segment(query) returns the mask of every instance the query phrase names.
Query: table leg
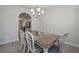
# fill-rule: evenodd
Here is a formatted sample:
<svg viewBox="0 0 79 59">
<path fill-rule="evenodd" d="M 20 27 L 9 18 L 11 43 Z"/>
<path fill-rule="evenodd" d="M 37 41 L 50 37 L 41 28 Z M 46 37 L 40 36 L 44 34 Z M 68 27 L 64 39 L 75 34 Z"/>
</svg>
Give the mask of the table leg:
<svg viewBox="0 0 79 59">
<path fill-rule="evenodd" d="M 61 52 L 60 41 L 58 39 L 58 42 L 59 52 Z"/>
<path fill-rule="evenodd" d="M 44 53 L 48 53 L 48 48 L 44 49 L 46 48 L 42 49 L 44 50 Z"/>
</svg>

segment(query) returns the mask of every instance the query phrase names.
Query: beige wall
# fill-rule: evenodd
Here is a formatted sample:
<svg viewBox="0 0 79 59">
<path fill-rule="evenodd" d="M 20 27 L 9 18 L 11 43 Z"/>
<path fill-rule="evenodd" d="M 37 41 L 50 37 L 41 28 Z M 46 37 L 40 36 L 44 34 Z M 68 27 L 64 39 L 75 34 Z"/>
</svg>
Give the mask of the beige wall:
<svg viewBox="0 0 79 59">
<path fill-rule="evenodd" d="M 79 35 L 78 37 L 79 31 L 79 25 L 78 27 L 79 23 L 78 24 L 79 20 L 79 15 L 78 17 L 79 13 L 79 7 L 77 6 L 47 6 L 46 8 L 46 6 L 44 7 L 48 10 L 45 10 L 45 13 L 39 20 L 35 18 L 32 16 L 32 30 L 36 30 L 46 32 L 53 34 L 55 33 L 56 34 L 62 34 L 66 32 L 69 32 L 69 36 L 67 40 L 67 42 L 75 45 L 79 46 Z M 0 44 L 2 44 L 6 42 L 13 41 L 17 39 L 18 39 L 18 32 L 17 34 L 18 26 L 18 14 L 22 13 L 20 12 L 25 12 L 29 13 L 29 8 L 26 7 L 28 6 L 0 6 Z"/>
<path fill-rule="evenodd" d="M 18 6 L 14 5 L 16 6 L 12 6 L 8 5 L 10 6 L 0 6 L 0 44 L 2 44 L 12 41 L 16 41 L 14 40 L 18 39 L 18 15 L 22 12 L 30 13 L 29 12 L 28 8 L 24 7 L 26 6 Z M 38 28 L 36 27 L 40 27 L 37 25 L 39 24 L 37 19 L 36 19 L 32 17 L 32 30 L 37 30 Z"/>
<path fill-rule="evenodd" d="M 78 17 L 79 13 L 79 7 L 78 9 L 79 6 L 65 6 L 61 5 L 63 6 L 49 6 L 52 8 L 48 8 L 50 9 L 44 13 L 46 14 L 42 17 L 41 16 L 40 23 L 41 27 L 40 25 L 40 31 L 47 32 L 53 34 L 53 33 L 57 34 L 61 34 L 61 35 L 66 32 L 70 33 L 69 34 L 69 38 L 68 36 L 67 42 L 74 45 L 79 46 L 79 34 L 78 36 L 79 32 L 79 29 L 78 31 L 79 27 L 79 21 L 78 23 L 79 17 L 79 15 Z"/>
</svg>

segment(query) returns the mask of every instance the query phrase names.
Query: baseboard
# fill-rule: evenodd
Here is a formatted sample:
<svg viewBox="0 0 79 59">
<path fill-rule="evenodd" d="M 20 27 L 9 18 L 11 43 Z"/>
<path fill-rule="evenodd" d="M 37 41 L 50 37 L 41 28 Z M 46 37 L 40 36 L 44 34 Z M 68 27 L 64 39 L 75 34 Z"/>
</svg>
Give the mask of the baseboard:
<svg viewBox="0 0 79 59">
<path fill-rule="evenodd" d="M 79 48 L 79 45 L 74 44 L 67 42 L 64 43 L 66 44 Z"/>
<path fill-rule="evenodd" d="M 14 39 L 16 40 L 12 40 L 0 43 L 0 45 L 6 44 L 12 42 L 19 40 L 20 39 Z M 67 42 L 64 43 L 66 44 L 79 48 L 79 45 L 74 44 Z"/>
<path fill-rule="evenodd" d="M 20 39 L 14 39 L 16 40 L 12 40 L 0 43 L 0 45 L 6 44 L 12 42 L 19 40 Z"/>
</svg>

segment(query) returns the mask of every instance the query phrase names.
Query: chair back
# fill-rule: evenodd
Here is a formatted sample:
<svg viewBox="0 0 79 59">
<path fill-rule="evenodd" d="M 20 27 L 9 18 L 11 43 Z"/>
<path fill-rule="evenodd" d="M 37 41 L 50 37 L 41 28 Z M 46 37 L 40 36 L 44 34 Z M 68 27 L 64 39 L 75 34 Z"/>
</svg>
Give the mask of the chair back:
<svg viewBox="0 0 79 59">
<path fill-rule="evenodd" d="M 59 43 L 60 46 L 60 52 L 64 46 L 64 44 L 68 36 L 68 33 L 66 33 L 62 35 L 60 39 L 59 38 L 60 44 Z"/>
<path fill-rule="evenodd" d="M 25 38 L 24 31 L 20 29 L 19 32 L 20 30 L 20 36 L 21 44 L 26 44 Z"/>
<path fill-rule="evenodd" d="M 33 34 L 31 32 L 27 31 L 25 31 L 25 35 L 29 38 L 27 39 L 28 45 L 29 52 L 30 51 L 34 53 L 36 52 L 35 49 L 34 38 Z"/>
</svg>

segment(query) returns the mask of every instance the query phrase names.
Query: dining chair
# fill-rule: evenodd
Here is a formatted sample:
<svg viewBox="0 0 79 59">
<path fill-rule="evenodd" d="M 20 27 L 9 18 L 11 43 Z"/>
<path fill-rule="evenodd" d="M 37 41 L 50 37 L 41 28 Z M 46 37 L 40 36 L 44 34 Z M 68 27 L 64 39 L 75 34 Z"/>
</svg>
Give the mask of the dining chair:
<svg viewBox="0 0 79 59">
<path fill-rule="evenodd" d="M 59 49 L 60 47 L 59 51 L 62 52 L 63 52 L 63 48 L 66 40 L 68 37 L 69 33 L 65 33 L 64 36 L 63 34 L 59 40 Z"/>
<path fill-rule="evenodd" d="M 53 46 L 49 48 L 48 52 L 51 53 L 62 53 L 63 51 L 62 52 L 64 45 L 64 44 L 68 36 L 68 33 L 63 34 L 59 39 L 58 42 L 58 46 L 54 44 Z"/>
<path fill-rule="evenodd" d="M 21 29 L 19 29 L 20 41 L 20 50 L 22 50 L 23 54 L 26 50 L 27 41 L 24 39 L 28 39 L 29 38 L 25 37 L 25 34 L 23 30 Z"/>
<path fill-rule="evenodd" d="M 35 44 L 34 39 L 35 39 L 32 33 L 28 31 L 25 31 L 25 36 L 29 38 L 25 40 L 27 40 L 28 47 L 28 51 L 32 53 L 39 53 L 43 51 L 43 49 L 39 46 Z"/>
</svg>

